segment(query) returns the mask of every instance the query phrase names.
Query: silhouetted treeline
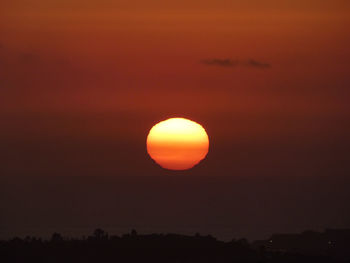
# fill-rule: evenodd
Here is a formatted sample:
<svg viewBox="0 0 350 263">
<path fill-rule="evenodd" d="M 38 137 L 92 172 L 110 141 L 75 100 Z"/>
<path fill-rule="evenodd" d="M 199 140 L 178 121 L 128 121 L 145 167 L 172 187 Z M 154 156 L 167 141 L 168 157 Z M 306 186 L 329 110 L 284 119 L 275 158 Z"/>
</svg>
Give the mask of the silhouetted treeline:
<svg viewBox="0 0 350 263">
<path fill-rule="evenodd" d="M 159 263 L 204 262 L 216 262 L 220 263 L 231 262 L 281 262 L 285 263 L 300 262 L 350 262 L 349 230 L 336 231 L 328 230 L 324 233 L 320 233 L 308 231 L 298 235 L 274 235 L 269 239 L 250 243 L 244 239 L 227 242 L 220 241 L 209 235 L 205 236 L 198 234 L 191 236 L 172 234 L 160 234 L 140 235 L 134 230 L 122 236 L 110 235 L 100 229 L 95 229 L 93 235 L 79 239 L 66 238 L 55 232 L 49 241 L 34 237 L 16 238 L 6 241 L 0 241 L 0 262 L 102 262 L 135 262 L 139 263 L 146 262 Z M 331 237 L 332 235 L 332 240 L 326 240 Z"/>
</svg>

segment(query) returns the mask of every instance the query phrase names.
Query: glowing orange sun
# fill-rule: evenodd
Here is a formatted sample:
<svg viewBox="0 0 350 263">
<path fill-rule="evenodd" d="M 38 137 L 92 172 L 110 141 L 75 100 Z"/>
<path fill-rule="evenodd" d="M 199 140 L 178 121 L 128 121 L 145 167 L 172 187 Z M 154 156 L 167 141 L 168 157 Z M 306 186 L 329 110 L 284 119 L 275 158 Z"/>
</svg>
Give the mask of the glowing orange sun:
<svg viewBox="0 0 350 263">
<path fill-rule="evenodd" d="M 172 118 L 162 121 L 153 126 L 148 135 L 147 140 L 147 150 L 152 159 L 162 167 L 171 170 L 184 170 L 192 168 L 202 160 L 207 155 L 209 147 L 209 141 L 208 136 L 204 128 L 199 124 L 193 121 L 183 118 Z"/>
</svg>

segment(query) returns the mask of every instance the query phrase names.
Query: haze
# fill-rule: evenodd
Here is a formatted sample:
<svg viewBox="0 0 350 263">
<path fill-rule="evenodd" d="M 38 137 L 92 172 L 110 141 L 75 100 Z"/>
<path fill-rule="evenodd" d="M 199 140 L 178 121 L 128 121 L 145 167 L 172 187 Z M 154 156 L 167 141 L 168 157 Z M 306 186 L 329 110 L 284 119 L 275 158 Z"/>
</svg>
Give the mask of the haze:
<svg viewBox="0 0 350 263">
<path fill-rule="evenodd" d="M 13 222 L 30 217 L 31 227 L 37 226 L 49 203 L 37 203 L 36 195 L 27 194 L 32 188 L 40 192 L 41 184 L 32 178 L 41 178 L 46 182 L 64 177 L 77 177 L 62 181 L 62 189 L 71 189 L 71 180 L 78 180 L 82 188 L 88 178 L 121 177 L 154 177 L 148 181 L 156 183 L 159 176 L 193 176 L 200 184 L 203 176 L 217 178 L 222 176 L 248 178 L 268 189 L 260 179 L 267 175 L 276 180 L 313 180 L 313 184 L 328 189 L 322 178 L 349 178 L 350 112 L 349 108 L 350 60 L 350 7 L 348 0 L 303 0 L 167 1 L 79 1 L 10 0 L 1 2 L 0 13 L 0 175 L 4 181 L 2 195 L 1 211 L 7 211 L 6 218 L 0 219 L 0 229 L 18 229 Z M 181 116 L 203 124 L 210 138 L 210 151 L 206 160 L 187 173 L 169 174 L 153 163 L 147 155 L 145 142 L 148 131 L 155 123 L 176 116 Z M 346 205 L 346 199 L 329 195 L 330 207 L 340 208 L 332 214 L 320 207 L 316 214 L 328 220 L 310 220 L 309 228 L 323 226 L 349 226 L 349 215 L 341 209 Z M 220 224 L 220 217 L 236 199 L 233 194 L 236 185 L 229 180 L 233 193 L 223 196 L 219 186 L 217 192 L 223 205 L 214 211 L 207 211 L 214 219 L 207 224 Z M 298 188 L 288 188 L 286 202 L 293 207 Z M 103 219 L 93 221 L 94 227 L 103 226 L 114 216 L 106 210 Z M 325 191 L 314 191 L 311 186 L 299 203 L 304 202 L 310 196 L 324 196 Z M 286 219 L 280 219 L 286 230 L 302 229 Z M 133 215 L 127 208 L 127 201 L 119 211 L 132 222 Z M 346 195 L 342 179 L 334 185 L 341 196 Z M 136 178 L 133 184 L 126 184 L 129 192 L 142 185 Z M 306 210 L 291 208 L 300 218 Z M 79 221 L 80 215 L 66 224 L 70 226 Z M 195 215 L 187 222 L 196 222 L 202 217 Z M 206 191 L 199 189 L 196 195 L 205 197 Z M 61 192 L 57 192 L 53 200 L 62 200 Z M 242 213 L 241 221 L 245 223 L 249 215 Z M 168 226 L 176 227 L 176 221 L 169 220 Z M 60 206 L 60 202 L 53 202 L 53 210 Z M 276 207 L 283 206 L 284 202 L 276 201 Z M 159 213 L 152 205 L 149 212 Z M 51 225 L 61 227 L 55 219 Z M 273 231 L 272 227 L 258 233 Z M 25 183 L 32 180 L 37 183 L 33 185 Z M 161 197 L 159 188 L 154 195 Z M 16 199 L 8 198 L 16 192 Z M 234 228 L 235 224 L 227 223 L 228 227 Z M 169 207 L 164 213 L 172 213 Z M 57 218 L 66 217 L 65 212 Z M 144 206 L 140 202 L 137 209 Z M 256 207 L 256 213 L 262 212 Z"/>
</svg>

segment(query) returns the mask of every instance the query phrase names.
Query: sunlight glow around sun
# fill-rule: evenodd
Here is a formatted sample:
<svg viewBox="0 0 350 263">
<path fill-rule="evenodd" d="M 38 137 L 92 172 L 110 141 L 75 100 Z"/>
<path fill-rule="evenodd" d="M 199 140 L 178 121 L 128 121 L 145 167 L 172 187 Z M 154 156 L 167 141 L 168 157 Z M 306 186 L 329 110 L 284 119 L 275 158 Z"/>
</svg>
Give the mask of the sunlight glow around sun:
<svg viewBox="0 0 350 263">
<path fill-rule="evenodd" d="M 152 159 L 162 167 L 171 170 L 184 170 L 192 168 L 202 160 L 207 155 L 209 147 L 209 138 L 204 128 L 199 124 L 193 121 L 183 118 L 170 118 L 153 126 L 148 135 L 147 140 L 147 150 Z"/>
</svg>

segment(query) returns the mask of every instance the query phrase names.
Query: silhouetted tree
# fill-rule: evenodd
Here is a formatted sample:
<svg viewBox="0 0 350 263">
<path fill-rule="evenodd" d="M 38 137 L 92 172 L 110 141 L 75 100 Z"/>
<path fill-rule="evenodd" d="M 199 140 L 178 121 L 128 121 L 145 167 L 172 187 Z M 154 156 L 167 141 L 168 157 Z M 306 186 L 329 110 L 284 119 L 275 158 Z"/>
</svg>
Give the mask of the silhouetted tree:
<svg viewBox="0 0 350 263">
<path fill-rule="evenodd" d="M 137 231 L 134 229 L 132 229 L 131 232 L 131 236 L 133 237 L 137 236 Z"/>
<path fill-rule="evenodd" d="M 120 262 L 135 263 L 145 262 L 160 263 L 208 263 L 212 262 L 227 263 L 237 262 L 252 263 L 260 262 L 271 263 L 308 263 L 312 262 L 323 263 L 350 263 L 350 231 L 333 231 L 324 233 L 283 235 L 279 238 L 275 235 L 277 241 L 270 244 L 267 240 L 260 240 L 250 244 L 246 239 L 234 240 L 228 242 L 220 241 L 211 236 L 202 236 L 198 234 L 190 236 L 175 234 L 162 234 L 140 235 L 134 229 L 128 234 L 121 237 L 115 236 L 108 237 L 106 232 L 98 227 L 88 239 L 70 239 L 64 238 L 58 233 L 54 233 L 49 241 L 33 237 L 28 237 L 24 239 L 17 238 L 7 241 L 0 241 L 0 263 L 15 262 L 43 262 L 56 263 L 60 262 L 71 263 L 83 262 L 88 263 Z M 292 247 L 288 247 L 288 243 L 281 243 L 274 247 L 274 243 L 296 237 L 302 244 L 312 242 L 315 237 L 320 238 L 321 243 L 315 242 L 320 245 L 317 250 L 312 250 L 312 255 L 306 250 L 293 251 L 295 242 Z M 331 253 L 325 253 L 322 247 L 323 241 L 331 238 L 332 242 Z"/>
<path fill-rule="evenodd" d="M 108 239 L 108 234 L 103 230 L 99 228 L 98 228 L 94 230 L 94 238 L 98 240 Z"/>
<path fill-rule="evenodd" d="M 63 241 L 63 236 L 62 238 L 61 234 L 55 232 L 55 233 L 52 234 L 51 238 L 51 242 L 55 243 L 59 243 Z"/>
</svg>

